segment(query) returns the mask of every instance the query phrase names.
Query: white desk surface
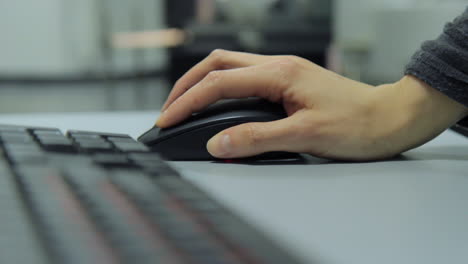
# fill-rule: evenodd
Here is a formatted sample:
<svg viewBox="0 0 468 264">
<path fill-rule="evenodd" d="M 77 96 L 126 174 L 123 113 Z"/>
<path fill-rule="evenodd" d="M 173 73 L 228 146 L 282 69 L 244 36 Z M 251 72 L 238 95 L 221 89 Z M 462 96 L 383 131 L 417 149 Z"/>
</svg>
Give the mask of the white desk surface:
<svg viewBox="0 0 468 264">
<path fill-rule="evenodd" d="M 366 163 L 337 163 L 311 159 L 304 164 L 274 164 L 260 165 L 205 162 L 171 162 L 182 174 L 269 235 L 306 263 L 382 264 L 409 263 L 413 264 L 468 263 L 468 139 L 447 130 L 436 139 L 423 146 L 406 153 L 399 159 Z M 62 128 L 125 133 L 136 137 L 153 125 L 158 113 L 152 112 L 32 114 L 0 115 L 0 123 L 48 126 Z"/>
</svg>

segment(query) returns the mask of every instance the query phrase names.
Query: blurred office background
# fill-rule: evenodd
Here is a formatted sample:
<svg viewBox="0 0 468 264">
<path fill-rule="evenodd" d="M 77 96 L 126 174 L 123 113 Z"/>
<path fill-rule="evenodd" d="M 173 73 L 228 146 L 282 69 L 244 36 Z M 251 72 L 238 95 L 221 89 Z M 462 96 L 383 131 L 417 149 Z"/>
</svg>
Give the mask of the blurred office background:
<svg viewBox="0 0 468 264">
<path fill-rule="evenodd" d="M 401 77 L 404 66 L 423 40 L 433 39 L 442 31 L 443 25 L 462 12 L 467 5 L 466 0 L 210 0 L 32 0 L 12 1 L 0 0 L 0 112 L 102 111 L 159 109 L 175 80 L 189 68 L 217 48 L 269 54 L 292 54 L 304 57 L 354 79 L 375 84 L 394 81 Z"/>
</svg>

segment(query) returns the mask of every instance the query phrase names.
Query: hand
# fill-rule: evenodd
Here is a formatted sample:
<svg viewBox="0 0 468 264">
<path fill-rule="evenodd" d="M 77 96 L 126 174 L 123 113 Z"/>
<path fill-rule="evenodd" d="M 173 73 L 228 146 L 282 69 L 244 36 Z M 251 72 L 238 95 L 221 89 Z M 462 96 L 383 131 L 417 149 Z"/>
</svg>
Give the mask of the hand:
<svg viewBox="0 0 468 264">
<path fill-rule="evenodd" d="M 158 126 L 164 128 L 174 125 L 219 99 L 226 98 L 261 97 L 283 105 L 289 117 L 277 121 L 262 123 L 248 123 L 229 128 L 214 136 L 207 144 L 208 151 L 214 156 L 221 158 L 240 158 L 271 151 L 284 151 L 306 153 L 325 158 L 352 160 L 369 160 L 387 158 L 428 141 L 468 113 L 466 108 L 415 78 L 407 75 L 400 82 L 375 87 L 348 79 L 318 66 L 304 59 L 292 56 L 264 56 L 245 53 L 217 50 L 185 74 L 175 85 L 162 109 L 163 113 L 157 122 Z"/>
</svg>

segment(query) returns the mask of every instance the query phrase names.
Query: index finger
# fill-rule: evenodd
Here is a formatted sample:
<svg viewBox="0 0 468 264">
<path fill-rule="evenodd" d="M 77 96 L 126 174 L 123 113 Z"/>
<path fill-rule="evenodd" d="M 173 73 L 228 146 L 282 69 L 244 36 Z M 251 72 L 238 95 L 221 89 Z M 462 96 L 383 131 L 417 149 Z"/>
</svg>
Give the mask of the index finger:
<svg viewBox="0 0 468 264">
<path fill-rule="evenodd" d="M 268 56 L 259 55 L 241 52 L 228 51 L 217 49 L 212 52 L 209 56 L 193 67 L 177 81 L 169 95 L 161 110 L 163 111 L 179 97 L 205 77 L 209 72 L 217 70 L 224 70 L 252 66 L 267 61 Z"/>
<path fill-rule="evenodd" d="M 215 102 L 220 99 L 254 97 L 261 97 L 274 102 L 280 101 L 282 97 L 282 89 L 288 86 L 283 77 L 281 64 L 274 62 L 261 65 L 221 71 L 213 71 L 205 78 L 191 89 L 174 101 L 162 114 L 159 118 L 156 125 L 162 128 L 168 127 L 176 124 L 190 116 L 194 112 L 196 112 Z"/>
</svg>

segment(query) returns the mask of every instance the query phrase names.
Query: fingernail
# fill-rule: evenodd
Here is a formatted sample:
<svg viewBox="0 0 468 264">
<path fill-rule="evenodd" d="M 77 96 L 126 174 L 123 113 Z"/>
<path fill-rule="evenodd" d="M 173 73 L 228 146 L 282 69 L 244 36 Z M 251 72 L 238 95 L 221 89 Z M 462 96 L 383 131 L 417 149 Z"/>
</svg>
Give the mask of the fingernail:
<svg viewBox="0 0 468 264">
<path fill-rule="evenodd" d="M 221 158 L 230 156 L 232 153 L 233 147 L 232 149 L 232 144 L 230 136 L 227 134 L 223 134 L 225 135 L 218 136 L 213 138 L 209 140 L 207 144 L 209 152 L 214 156 L 216 157 L 220 157 Z"/>
<path fill-rule="evenodd" d="M 157 120 L 155 124 L 158 126 L 160 125 L 161 120 L 162 120 L 164 115 L 166 115 L 167 111 L 168 110 L 164 110 L 160 115 Z"/>
</svg>

